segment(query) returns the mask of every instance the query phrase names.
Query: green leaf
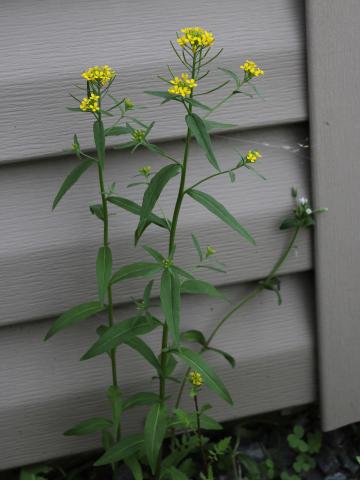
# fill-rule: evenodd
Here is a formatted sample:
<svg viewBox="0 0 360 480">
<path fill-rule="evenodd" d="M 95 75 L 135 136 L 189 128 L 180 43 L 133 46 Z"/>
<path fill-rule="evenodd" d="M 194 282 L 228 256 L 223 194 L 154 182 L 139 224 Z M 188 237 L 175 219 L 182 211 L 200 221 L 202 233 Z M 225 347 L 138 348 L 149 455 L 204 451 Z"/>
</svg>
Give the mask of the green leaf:
<svg viewBox="0 0 360 480">
<path fill-rule="evenodd" d="M 143 480 L 143 474 L 141 465 L 134 455 L 124 460 L 125 463 L 128 467 L 132 473 L 134 480 Z"/>
<path fill-rule="evenodd" d="M 188 195 L 202 205 L 212 213 L 237 232 L 247 240 L 254 245 L 256 244 L 255 241 L 248 231 L 243 227 L 241 226 L 234 216 L 232 216 L 224 206 L 214 198 L 208 194 L 200 191 L 192 189 L 192 190 L 187 191 Z"/>
<path fill-rule="evenodd" d="M 170 273 L 169 269 L 164 269 L 161 279 L 160 294 L 161 305 L 163 310 L 166 322 L 175 344 L 178 345 L 180 338 L 179 324 L 180 320 L 180 284 L 178 276 L 175 274 Z"/>
<path fill-rule="evenodd" d="M 92 418 L 81 422 L 74 427 L 64 432 L 64 436 L 76 436 L 85 435 L 97 432 L 108 429 L 108 428 L 112 427 L 112 423 L 110 420 L 103 418 Z"/>
<path fill-rule="evenodd" d="M 299 222 L 297 219 L 293 218 L 288 218 L 283 221 L 280 226 L 280 230 L 290 229 L 295 228 L 299 226 Z"/>
<path fill-rule="evenodd" d="M 98 286 L 99 298 L 100 302 L 103 303 L 112 273 L 112 253 L 109 247 L 105 246 L 100 248 L 98 252 L 96 263 L 96 273 Z"/>
<path fill-rule="evenodd" d="M 223 71 L 226 75 L 230 76 L 235 82 L 236 88 L 238 90 L 240 89 L 241 85 L 240 79 L 236 73 L 228 69 L 219 67 L 219 70 Z"/>
<path fill-rule="evenodd" d="M 131 264 L 127 265 L 119 269 L 112 277 L 110 281 L 111 285 L 130 278 L 145 277 L 158 273 L 161 269 L 162 271 L 162 266 L 157 263 L 145 262 L 138 262 Z"/>
<path fill-rule="evenodd" d="M 123 409 L 124 411 L 137 406 L 152 405 L 153 405 L 159 402 L 159 395 L 156 394 L 151 392 L 140 392 L 138 393 L 133 395 L 126 400 L 123 405 Z"/>
<path fill-rule="evenodd" d="M 188 272 L 181 268 L 175 265 L 172 265 L 171 268 L 172 271 L 176 273 L 181 277 L 189 279 L 194 279 L 194 276 Z"/>
<path fill-rule="evenodd" d="M 98 355 L 109 352 L 116 347 L 135 336 L 148 333 L 158 326 L 158 321 L 157 323 L 153 317 L 140 316 L 142 317 L 133 317 L 116 324 L 106 330 L 106 331 L 93 345 L 81 358 L 81 360 L 86 360 Z"/>
<path fill-rule="evenodd" d="M 212 149 L 211 140 L 209 134 L 203 121 L 197 114 L 193 113 L 186 116 L 186 122 L 189 128 L 196 139 L 198 144 L 202 149 L 206 155 L 210 163 L 214 168 L 220 172 L 220 168 L 216 158 Z"/>
<path fill-rule="evenodd" d="M 169 468 L 164 472 L 165 479 L 166 478 L 167 478 L 171 480 L 189 480 L 187 475 L 186 475 L 180 470 L 173 466 Z"/>
<path fill-rule="evenodd" d="M 144 194 L 142 204 L 139 223 L 135 235 L 135 244 L 137 243 L 145 229 L 147 224 L 150 220 L 150 216 L 157 201 L 167 183 L 180 172 L 181 167 L 177 164 L 171 164 L 164 167 L 153 176 Z"/>
<path fill-rule="evenodd" d="M 181 335 L 181 340 L 183 341 L 194 342 L 198 343 L 202 346 L 206 346 L 206 340 L 203 334 L 203 333 L 198 330 L 190 330 L 183 332 Z"/>
<path fill-rule="evenodd" d="M 195 234 L 191 234 L 192 240 L 199 257 L 201 263 L 203 260 L 203 256 L 200 244 Z"/>
<path fill-rule="evenodd" d="M 89 208 L 91 213 L 101 220 L 104 221 L 103 207 L 102 204 L 93 204 L 95 205 L 90 205 Z"/>
<path fill-rule="evenodd" d="M 115 136 L 132 133 L 128 127 L 118 126 L 113 126 L 115 127 L 106 128 L 104 132 L 105 136 Z"/>
<path fill-rule="evenodd" d="M 207 111 L 211 111 L 211 108 L 204 104 L 200 102 L 194 98 L 187 97 L 184 101 L 192 106 L 197 107 L 203 109 Z"/>
<path fill-rule="evenodd" d="M 114 196 L 106 198 L 109 202 L 134 214 L 140 216 L 141 210 L 141 206 L 132 201 L 125 198 Z M 148 216 L 148 224 L 153 223 L 162 228 L 169 229 L 169 225 L 167 221 L 152 213 Z"/>
<path fill-rule="evenodd" d="M 77 181 L 80 177 L 91 165 L 95 163 L 94 160 L 86 159 L 75 167 L 65 179 L 58 192 L 53 202 L 52 209 L 54 210 L 62 198 L 65 194 Z"/>
<path fill-rule="evenodd" d="M 231 405 L 234 404 L 228 391 L 223 383 L 214 371 L 202 357 L 199 353 L 190 350 L 185 348 L 181 348 L 173 353 L 180 357 L 189 367 L 195 371 L 199 372 L 202 376 L 206 385 Z"/>
<path fill-rule="evenodd" d="M 100 466 L 109 464 L 121 461 L 133 456 L 135 454 L 142 448 L 144 441 L 142 434 L 134 434 L 129 436 L 122 439 L 114 445 L 102 456 L 95 462 L 94 466 Z"/>
<path fill-rule="evenodd" d="M 144 93 L 154 96 L 166 99 L 167 100 L 178 100 L 180 99 L 179 95 L 170 94 L 170 93 L 162 91 L 145 91 Z"/>
<path fill-rule="evenodd" d="M 162 403 L 157 403 L 152 406 L 146 418 L 144 430 L 144 440 L 145 452 L 148 459 L 151 470 L 154 475 L 158 458 L 166 432 L 167 426 L 167 411 L 166 406 Z"/>
<path fill-rule="evenodd" d="M 157 358 L 149 346 L 141 339 L 137 337 L 133 337 L 125 341 L 124 343 L 142 355 L 157 371 L 158 372 L 160 372 L 161 367 L 159 362 Z"/>
<path fill-rule="evenodd" d="M 203 294 L 218 298 L 224 299 L 224 296 L 219 290 L 209 283 L 205 281 L 196 279 L 193 279 L 184 281 L 181 285 L 181 293 L 183 294 L 187 293 L 188 294 Z"/>
<path fill-rule="evenodd" d="M 163 255 L 159 252 L 153 248 L 149 246 L 144 245 L 143 247 L 148 254 L 154 258 L 157 262 L 162 264 L 162 263 L 165 259 Z"/>
<path fill-rule="evenodd" d="M 184 410 L 178 408 L 173 410 L 177 418 L 168 426 L 171 427 L 177 428 L 181 427 L 190 428 L 195 431 L 197 430 L 197 416 L 196 412 L 189 413 Z M 202 414 L 200 416 L 200 428 L 206 430 L 221 430 L 224 428 L 216 420 L 206 415 Z"/>
<path fill-rule="evenodd" d="M 94 139 L 96 147 L 98 158 L 99 164 L 103 167 L 104 163 L 105 151 L 105 136 L 103 122 L 100 120 L 93 122 L 93 129 Z"/>
<path fill-rule="evenodd" d="M 211 130 L 229 129 L 239 127 L 238 125 L 225 123 L 218 122 L 214 120 L 203 119 L 203 121 L 208 132 L 213 131 Z"/>
<path fill-rule="evenodd" d="M 222 350 L 216 348 L 210 347 L 207 349 L 210 351 L 212 351 L 221 355 L 225 358 L 232 368 L 235 368 L 236 362 L 233 356 L 232 356 L 228 353 Z"/>
<path fill-rule="evenodd" d="M 72 308 L 64 313 L 54 322 L 46 335 L 45 340 L 46 340 L 53 336 L 53 335 L 66 328 L 76 324 L 104 310 L 105 306 L 101 303 L 97 301 L 85 303 Z"/>
</svg>

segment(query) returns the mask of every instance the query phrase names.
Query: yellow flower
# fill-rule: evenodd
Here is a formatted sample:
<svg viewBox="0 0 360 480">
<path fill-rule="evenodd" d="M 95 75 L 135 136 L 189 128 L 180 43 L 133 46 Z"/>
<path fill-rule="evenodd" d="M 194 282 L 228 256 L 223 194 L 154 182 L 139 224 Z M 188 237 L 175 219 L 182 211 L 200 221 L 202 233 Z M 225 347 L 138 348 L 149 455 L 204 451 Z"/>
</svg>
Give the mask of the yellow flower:
<svg viewBox="0 0 360 480">
<path fill-rule="evenodd" d="M 177 77 L 174 77 L 170 82 L 173 86 L 168 89 L 168 92 L 172 94 L 178 94 L 182 96 L 183 97 L 185 97 L 191 94 L 192 90 L 193 89 L 198 86 L 195 80 L 189 77 L 187 73 L 182 73 L 181 78 Z"/>
<path fill-rule="evenodd" d="M 214 43 L 215 39 L 212 33 L 207 31 L 200 27 L 190 27 L 181 29 L 182 36 L 177 39 L 178 44 L 183 48 L 188 44 L 195 53 L 198 49 L 209 47 Z"/>
<path fill-rule="evenodd" d="M 193 371 L 189 373 L 189 380 L 191 384 L 197 387 L 198 387 L 202 386 L 204 382 L 202 376 L 199 372 Z"/>
<path fill-rule="evenodd" d="M 85 97 L 80 104 L 80 109 L 83 111 L 91 111 L 94 113 L 100 110 L 99 102 L 98 101 L 100 97 L 99 96 L 92 93 L 89 97 Z"/>
<path fill-rule="evenodd" d="M 240 67 L 241 70 L 242 68 L 249 78 L 257 77 L 263 75 L 264 75 L 264 71 L 259 67 L 257 65 L 254 61 L 248 60 L 243 64 Z"/>
<path fill-rule="evenodd" d="M 246 156 L 246 159 L 248 163 L 254 163 L 258 160 L 257 159 L 262 157 L 262 155 L 256 150 L 249 150 Z"/>
<path fill-rule="evenodd" d="M 150 166 L 145 166 L 141 168 L 137 171 L 141 174 L 147 177 L 148 176 L 150 175 L 152 171 L 152 167 Z"/>
<path fill-rule="evenodd" d="M 102 66 L 98 66 L 90 67 L 89 69 L 82 73 L 82 77 L 91 82 L 101 83 L 104 87 L 107 83 L 115 77 L 116 73 L 112 68 L 107 65 Z"/>
</svg>

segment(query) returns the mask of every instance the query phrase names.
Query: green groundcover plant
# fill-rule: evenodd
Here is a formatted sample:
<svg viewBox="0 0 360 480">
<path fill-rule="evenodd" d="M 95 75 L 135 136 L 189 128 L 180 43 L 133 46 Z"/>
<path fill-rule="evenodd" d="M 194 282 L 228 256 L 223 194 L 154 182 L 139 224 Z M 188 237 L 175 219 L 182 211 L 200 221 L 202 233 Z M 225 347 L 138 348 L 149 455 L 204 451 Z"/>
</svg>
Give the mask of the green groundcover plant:
<svg viewBox="0 0 360 480">
<path fill-rule="evenodd" d="M 126 464 L 136 480 L 145 478 L 182 480 L 190 477 L 209 480 L 215 478 L 217 461 L 231 448 L 232 437 L 226 437 L 214 444 L 204 432 L 223 428 L 211 415 L 211 405 L 200 401 L 208 387 L 225 402 L 233 404 L 230 392 L 205 358 L 208 351 L 223 356 L 233 368 L 236 362 L 231 355 L 214 346 L 213 342 L 219 330 L 234 313 L 266 289 L 274 292 L 281 304 L 278 271 L 286 260 L 301 229 L 312 226 L 317 212 L 312 210 L 307 199 L 299 199 L 296 190 L 292 190 L 295 205 L 291 216 L 279 228 L 292 230 L 289 243 L 267 276 L 221 318 L 209 336 L 196 329 L 183 332 L 181 318 L 181 302 L 183 294 L 204 295 L 223 299 L 221 291 L 195 274 L 204 268 L 223 271 L 223 266 L 216 261 L 215 248 L 201 245 L 194 232 L 192 238 L 199 260 L 190 273 L 177 263 L 176 250 L 178 223 L 184 198 L 188 197 L 201 208 L 206 209 L 240 235 L 238 240 L 255 244 L 255 239 L 217 199 L 202 190 L 203 185 L 219 175 L 236 182 L 236 175 L 245 169 L 261 176 L 254 168 L 254 163 L 262 156 L 258 150 L 251 150 L 234 159 L 234 167 L 223 171 L 212 146 L 210 131 L 235 127 L 214 120 L 212 116 L 225 102 L 234 101 L 241 95 L 251 97 L 258 94 L 254 82 L 265 73 L 252 61 L 246 60 L 237 73 L 222 67 L 223 83 L 205 91 L 201 81 L 210 74 L 209 67 L 223 50 L 213 51 L 215 40 L 213 34 L 199 27 L 181 29 L 175 43 L 170 42 L 182 73 L 175 72 L 168 66 L 168 77 L 159 77 L 165 87 L 145 93 L 157 97 L 163 105 L 171 102 L 184 112 L 184 124 L 187 131 L 182 159 L 175 158 L 149 139 L 154 123 L 146 124 L 134 115 L 139 107 L 127 97 L 118 99 L 110 92 L 117 73 L 107 65 L 91 67 L 82 74 L 85 84 L 78 86 L 83 98 L 72 96 L 79 106 L 68 109 L 88 116 L 92 128 L 96 154 L 86 153 L 75 134 L 72 148 L 77 158 L 77 164 L 63 182 L 53 202 L 53 209 L 85 171 L 92 168 L 99 179 L 99 203 L 90 205 L 90 212 L 97 217 L 103 236 L 96 260 L 97 298 L 90 302 L 75 306 L 61 315 L 52 325 L 46 336 L 46 340 L 61 331 L 102 312 L 107 316 L 107 323 L 97 327 L 98 340 L 82 355 L 82 362 L 102 354 L 109 356 L 112 382 L 107 391 L 112 413 L 111 418 L 96 417 L 84 420 L 67 431 L 65 435 L 83 435 L 100 432 L 102 440 L 103 453 L 94 466 L 109 465 L 115 478 L 120 462 Z M 145 188 L 141 205 L 117 194 L 113 182 L 109 187 L 105 183 L 106 155 L 106 140 L 114 135 L 125 139 L 113 148 L 135 151 L 141 147 L 167 159 L 168 163 L 155 173 L 149 165 L 138 171 L 139 178 L 131 186 Z M 139 218 L 134 238 L 136 246 L 151 223 L 169 239 L 167 251 L 159 251 L 151 246 L 143 246 L 148 259 L 120 266 L 113 264 L 109 231 L 109 206 L 122 209 Z M 156 390 L 139 392 L 127 399 L 122 393 L 116 355 L 121 345 L 127 345 L 145 359 L 154 371 Z M 131 318 L 119 320 L 114 313 L 113 287 L 120 282 L 143 277 L 148 279 L 142 299 L 135 302 L 134 314 Z M 212 174 L 188 186 L 187 175 L 193 141 L 197 143 L 213 170 Z M 139 406 L 148 406 L 143 431 L 125 436 L 122 434 L 128 411 Z M 166 185 L 177 180 L 177 198 L 170 217 L 158 211 L 159 200 Z M 231 89 L 216 106 L 208 106 L 202 99 L 207 95 L 219 89 Z M 159 282 L 161 311 L 160 319 L 152 313 L 152 289 L 155 282 Z M 146 342 L 146 333 L 158 331 L 161 347 L 158 353 Z M 193 410 L 185 410 L 180 404 L 185 393 L 192 398 Z M 177 382 L 178 392 L 174 398 L 169 394 L 168 382 Z M 201 467 L 194 470 L 193 457 L 196 453 L 201 459 Z M 179 379 L 176 369 L 178 362 L 187 368 Z"/>
</svg>

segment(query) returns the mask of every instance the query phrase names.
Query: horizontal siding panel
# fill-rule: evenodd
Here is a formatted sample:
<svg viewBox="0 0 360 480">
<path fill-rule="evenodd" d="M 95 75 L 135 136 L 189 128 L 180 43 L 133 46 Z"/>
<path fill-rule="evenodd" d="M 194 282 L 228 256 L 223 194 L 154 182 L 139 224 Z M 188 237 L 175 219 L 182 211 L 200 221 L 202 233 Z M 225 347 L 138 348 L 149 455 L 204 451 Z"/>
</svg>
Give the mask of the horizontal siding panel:
<svg viewBox="0 0 360 480">
<path fill-rule="evenodd" d="M 95 260 L 97 250 L 102 242 L 100 221 L 90 214 L 87 205 L 98 202 L 96 171 L 88 171 L 64 198 L 56 210 L 51 214 L 52 199 L 62 180 L 77 160 L 62 157 L 41 161 L 2 165 L 0 178 L 2 239 L 0 249 L 0 292 L 2 300 L 0 307 L 0 324 L 5 325 L 55 315 L 74 305 L 96 297 Z M 309 192 L 307 151 L 299 146 L 306 141 L 307 129 L 305 125 L 287 126 L 214 136 L 215 151 L 224 169 L 232 167 L 237 161 L 236 149 L 245 152 L 253 145 L 263 151 L 263 158 L 257 167 L 268 179 L 264 181 L 244 168 L 238 174 L 237 182 L 233 184 L 226 178 L 213 180 L 201 188 L 220 199 L 258 241 L 255 248 L 188 197 L 185 201 L 180 220 L 176 259 L 179 265 L 190 267 L 196 264 L 196 254 L 191 241 L 191 232 L 195 232 L 203 245 L 212 245 L 218 250 L 218 258 L 227 265 L 228 275 L 216 274 L 201 269 L 200 276 L 208 280 L 214 280 L 217 285 L 253 280 L 265 276 L 288 241 L 289 232 L 279 231 L 278 227 L 282 218 L 291 212 L 290 186 L 296 185 L 303 195 Z M 132 157 L 123 152 L 110 152 L 107 162 L 107 176 L 109 184 L 115 178 L 119 194 L 140 201 L 141 192 L 125 188 L 139 167 L 150 164 L 159 169 L 163 160 L 155 159 L 146 151 L 138 152 Z M 138 218 L 114 207 L 111 218 L 111 244 L 114 254 L 114 268 L 141 258 L 148 258 L 143 249 L 132 247 L 133 234 Z M 310 269 L 312 264 L 310 232 L 303 232 L 283 272 L 296 272 Z M 212 171 L 199 149 L 194 145 L 192 150 L 188 186 Z M 141 295 L 143 283 L 129 281 L 115 287 L 115 300 L 120 303 L 128 302 L 132 296 Z M 154 227 L 145 233 L 143 242 L 166 252 L 167 235 Z M 176 193 L 175 180 L 164 193 L 161 206 L 170 214 Z M 180 155 L 183 142 L 173 142 L 165 146 L 175 155 Z"/>
<path fill-rule="evenodd" d="M 98 445 L 98 437 L 64 438 L 61 432 L 87 416 L 107 414 L 105 390 L 110 381 L 108 358 L 104 356 L 85 362 L 78 361 L 81 355 L 96 338 L 95 329 L 102 318 L 98 318 L 63 332 L 47 343 L 42 343 L 42 338 L 51 323 L 44 321 L 1 328 L 0 341 L 0 385 L 6 385 L 0 398 L 0 432 L 6 441 L 2 442 L 0 469 L 88 450 Z M 214 345 L 220 346 L 234 356 L 238 366 L 232 370 L 221 357 L 208 357 L 228 386 L 234 398 L 235 406 L 231 408 L 210 394 L 210 401 L 215 406 L 214 415 L 221 420 L 307 403 L 314 399 L 314 376 L 312 276 L 308 273 L 282 277 L 283 304 L 278 306 L 274 293 L 264 291 L 257 300 L 247 305 L 229 320 L 214 341 Z M 208 333 L 231 306 L 219 300 L 199 297 L 195 303 L 193 297 L 185 296 L 182 303 L 184 328 L 199 328 Z M 118 364 L 123 392 L 127 396 L 137 391 L 156 387 L 150 383 L 151 372 L 140 356 L 122 347 L 118 356 Z M 232 305 L 249 291 L 250 285 L 233 285 L 222 289 Z M 144 412 L 137 410 L 126 418 L 127 431 L 140 428 Z M 158 334 L 154 332 L 148 336 L 150 344 L 157 347 Z M 115 313 L 123 318 L 131 312 L 123 308 Z"/>
<path fill-rule="evenodd" d="M 182 109 L 169 106 L 158 106 L 158 101 L 144 95 L 143 90 L 164 88 L 156 76 L 165 73 L 166 64 L 174 65 L 174 55 L 168 43 L 182 26 L 200 24 L 216 33 L 216 47 L 226 47 L 222 59 L 216 65 L 236 69 L 247 58 L 254 58 L 267 72 L 261 83 L 261 90 L 266 102 L 260 99 L 236 98 L 225 106 L 215 118 L 235 123 L 241 128 L 305 120 L 306 116 L 303 1 L 295 0 L 241 0 L 228 0 L 220 6 L 215 2 L 183 0 L 180 10 L 174 10 L 172 3 L 164 0 L 144 1 L 135 8 L 133 0 L 105 0 L 101 2 L 94 0 L 49 0 L 45 3 L 38 0 L 20 0 L 16 2 L 3 2 L 0 22 L 0 54 L 5 67 L 0 74 L 0 83 L 2 94 L 2 114 L 0 118 L 2 137 L 0 161 L 15 161 L 33 157 L 58 154 L 68 147 L 70 137 L 75 129 L 83 138 L 83 146 L 91 146 L 88 125 L 89 116 L 73 114 L 65 110 L 65 104 L 71 104 L 68 94 L 72 84 L 79 82 L 79 73 L 93 63 L 109 63 L 118 69 L 119 77 L 113 90 L 121 96 L 126 95 L 135 101 L 152 107 L 141 114 L 144 120 L 157 120 L 153 138 L 164 139 L 183 135 Z M 213 76 L 204 80 L 204 88 L 216 85 L 223 77 L 215 67 Z M 216 92 L 211 101 L 213 105 L 221 96 L 222 92 Z"/>
</svg>

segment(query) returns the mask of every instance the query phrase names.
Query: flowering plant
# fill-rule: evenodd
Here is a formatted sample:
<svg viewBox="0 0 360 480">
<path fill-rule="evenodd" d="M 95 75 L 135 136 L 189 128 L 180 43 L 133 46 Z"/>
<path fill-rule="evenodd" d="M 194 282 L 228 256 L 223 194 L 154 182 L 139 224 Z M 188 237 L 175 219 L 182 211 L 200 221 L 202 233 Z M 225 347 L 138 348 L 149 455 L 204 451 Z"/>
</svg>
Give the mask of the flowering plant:
<svg viewBox="0 0 360 480">
<path fill-rule="evenodd" d="M 96 276 L 98 287 L 98 299 L 73 307 L 58 318 L 47 333 L 46 340 L 62 330 L 101 312 L 106 312 L 108 325 L 100 325 L 97 330 L 98 339 L 82 357 L 83 361 L 106 353 L 110 358 L 112 385 L 107 390 L 112 412 L 112 418 L 90 418 L 67 431 L 64 435 L 82 435 L 95 432 L 101 432 L 103 453 L 94 465 L 110 465 L 115 476 L 120 462 L 125 462 L 135 478 L 188 479 L 193 467 L 189 455 L 199 450 L 202 461 L 202 470 L 197 478 L 213 479 L 218 459 L 229 447 L 232 438 L 226 438 L 214 445 L 203 432 L 207 430 L 218 430 L 222 427 L 209 414 L 210 404 L 200 405 L 199 395 L 206 387 L 212 390 L 230 405 L 233 401 L 229 390 L 204 357 L 205 352 L 212 351 L 224 357 L 233 368 L 236 362 L 228 353 L 213 347 L 213 339 L 231 315 L 265 289 L 274 291 L 281 303 L 278 271 L 286 259 L 301 228 L 311 226 L 316 212 L 312 211 L 307 200 L 301 199 L 297 204 L 291 218 L 284 221 L 281 228 L 291 228 L 293 233 L 288 245 L 266 278 L 259 282 L 247 296 L 239 300 L 218 323 L 208 337 L 198 330 L 181 331 L 181 297 L 185 294 L 201 294 L 222 299 L 222 293 L 212 285 L 179 266 L 176 259 L 176 242 L 179 217 L 184 197 L 187 196 L 217 217 L 246 241 L 255 244 L 254 238 L 217 199 L 197 188 L 202 184 L 220 175 L 227 175 L 234 183 L 236 171 L 245 168 L 255 172 L 253 165 L 262 157 L 259 151 L 251 150 L 238 158 L 230 170 L 222 170 L 212 147 L 210 131 L 229 127 L 208 118 L 224 104 L 238 94 L 252 95 L 247 91 L 258 92 L 252 81 L 265 74 L 253 61 L 247 60 L 236 73 L 225 68 L 219 69 L 228 77 L 222 84 L 202 92 L 202 79 L 210 73 L 206 68 L 218 57 L 222 50 L 212 54 L 215 39 L 213 34 L 199 27 L 182 29 L 177 38 L 177 45 L 170 43 L 184 71 L 176 76 L 168 66 L 170 78 L 160 77 L 167 85 L 163 90 L 146 92 L 161 99 L 163 103 L 174 102 L 184 110 L 184 122 L 187 130 L 182 160 L 178 160 L 148 139 L 154 123 L 146 124 L 133 115 L 137 105 L 127 98 L 118 99 L 110 92 L 117 73 L 107 65 L 91 67 L 81 75 L 86 81 L 86 96 L 82 99 L 72 96 L 80 105 L 69 110 L 87 113 L 93 122 L 93 132 L 96 155 L 85 153 L 81 148 L 78 137 L 74 134 L 73 149 L 79 162 L 62 184 L 54 200 L 53 209 L 57 206 L 64 195 L 88 168 L 95 167 L 98 177 L 100 203 L 90 206 L 90 210 L 102 222 L 103 240 L 96 259 Z M 142 180 L 133 184 L 146 186 L 141 205 L 115 194 L 115 183 L 107 188 L 104 179 L 107 137 L 127 136 L 127 141 L 114 147 L 134 151 L 142 147 L 171 161 L 154 174 L 150 165 L 138 170 Z M 110 204 L 137 216 L 139 220 L 134 236 L 137 245 L 150 223 L 157 226 L 168 236 L 168 250 L 162 253 L 149 245 L 143 247 L 151 259 L 117 267 L 113 265 L 109 234 L 109 208 Z M 117 350 L 124 344 L 138 352 L 154 369 L 158 387 L 156 392 L 139 392 L 129 398 L 124 398 L 118 377 Z M 119 321 L 115 318 L 113 304 L 113 286 L 120 282 L 143 277 L 149 278 L 142 300 L 136 302 L 136 312 L 132 318 Z M 193 137 L 215 172 L 191 185 L 187 185 L 187 174 Z M 178 192 L 171 218 L 157 214 L 154 210 L 165 186 L 175 177 L 179 177 Z M 128 410 L 144 404 L 149 407 L 143 432 L 123 436 L 122 429 Z M 215 258 L 216 250 L 209 245 L 204 249 L 193 233 L 192 238 L 202 267 L 218 270 L 218 264 L 207 262 Z M 174 399 L 169 398 L 167 384 L 174 379 L 176 366 L 179 361 L 188 368 L 179 384 L 178 396 Z M 197 98 L 228 86 L 233 81 L 232 90 L 218 103 L 211 108 Z M 162 318 L 158 319 L 152 312 L 151 295 L 153 285 L 159 276 Z M 155 329 L 161 338 L 161 351 L 157 355 L 142 337 Z M 180 408 L 182 398 L 187 386 L 194 405 L 193 412 Z M 112 125 L 105 128 L 104 118 L 114 118 L 114 112 L 119 113 Z M 189 348 L 188 343 L 196 344 L 197 348 Z"/>
</svg>

